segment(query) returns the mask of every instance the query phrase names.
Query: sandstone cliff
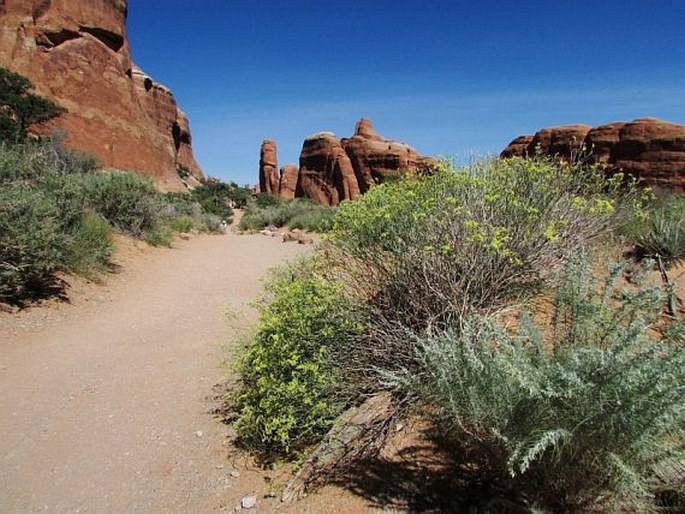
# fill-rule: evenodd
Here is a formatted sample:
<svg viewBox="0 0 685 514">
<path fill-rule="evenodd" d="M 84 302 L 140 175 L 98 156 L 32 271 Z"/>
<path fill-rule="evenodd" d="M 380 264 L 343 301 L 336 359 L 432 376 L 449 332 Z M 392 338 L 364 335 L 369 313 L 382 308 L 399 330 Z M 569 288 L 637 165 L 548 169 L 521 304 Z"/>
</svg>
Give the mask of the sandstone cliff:
<svg viewBox="0 0 685 514">
<path fill-rule="evenodd" d="M 131 63 L 125 27 L 127 11 L 127 0 L 0 0 L 0 65 L 29 78 L 38 93 L 66 108 L 69 112 L 52 123 L 66 130 L 68 144 L 96 155 L 104 166 L 135 171 L 153 176 L 162 189 L 179 191 L 185 188 L 175 169 L 183 165 L 191 173 L 187 180 L 194 184 L 203 175 L 192 154 L 191 139 L 187 118 L 178 108 L 171 92 L 159 84 Z"/>
<path fill-rule="evenodd" d="M 644 184 L 654 188 L 658 192 L 685 193 L 685 126 L 660 120 L 655 118 L 641 118 L 630 122 L 617 122 L 592 128 L 585 125 L 572 125 L 543 129 L 534 136 L 522 136 L 512 141 L 501 153 L 502 157 L 531 155 L 538 147 L 542 153 L 568 159 L 582 148 L 589 153 L 590 161 L 606 164 L 610 170 L 620 170 L 638 178 Z"/>
<path fill-rule="evenodd" d="M 300 168 L 294 165 L 288 165 L 282 169 L 277 189 L 274 182 L 276 165 L 275 146 L 270 140 L 263 143 L 260 161 L 260 192 L 279 196 L 283 198 L 305 197 L 325 205 L 335 205 L 345 200 L 351 200 L 365 192 L 374 184 L 379 183 L 390 177 L 396 177 L 401 173 L 427 169 L 435 163 L 434 159 L 420 156 L 416 150 L 406 144 L 384 138 L 377 133 L 368 119 L 362 119 L 356 124 L 354 136 L 340 140 L 332 132 L 323 132 L 312 135 L 305 139 L 300 156 Z M 264 159 L 265 146 L 268 142 L 269 153 L 273 144 L 273 155 L 268 161 Z"/>
</svg>

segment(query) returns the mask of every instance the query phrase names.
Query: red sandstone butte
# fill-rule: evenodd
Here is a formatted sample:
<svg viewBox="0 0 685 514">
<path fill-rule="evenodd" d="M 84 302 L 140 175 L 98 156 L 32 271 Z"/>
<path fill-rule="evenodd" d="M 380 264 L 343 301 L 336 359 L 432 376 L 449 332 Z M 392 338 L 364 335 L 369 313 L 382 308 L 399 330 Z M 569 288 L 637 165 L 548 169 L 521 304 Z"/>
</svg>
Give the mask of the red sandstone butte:
<svg viewBox="0 0 685 514">
<path fill-rule="evenodd" d="M 129 170 L 152 176 L 163 190 L 177 191 L 186 189 L 175 169 L 180 165 L 187 167 L 194 179 L 202 179 L 202 173 L 193 156 L 187 119 L 178 108 L 171 92 L 157 83 L 131 63 L 126 31 L 127 1 L 123 0 L 4 0 L 0 2 L 0 65 L 30 78 L 37 94 L 47 97 L 69 111 L 49 124 L 66 130 L 68 144 L 96 155 L 105 167 Z"/>
<path fill-rule="evenodd" d="M 321 204 L 332 206 L 338 205 L 341 201 L 355 199 L 360 193 L 359 186 L 351 163 L 340 142 L 332 132 L 320 132 L 305 139 L 300 156 L 300 169 L 296 189 L 296 196 L 309 198 Z"/>
<path fill-rule="evenodd" d="M 362 193 L 367 191 L 374 184 L 382 182 L 385 178 L 396 177 L 405 172 L 414 172 L 431 166 L 434 161 L 429 158 L 422 157 L 415 149 L 406 144 L 384 138 L 377 133 L 368 119 L 362 118 L 356 125 L 354 134 L 351 138 L 343 139 L 341 143 L 350 159 Z"/>
<path fill-rule="evenodd" d="M 608 166 L 608 171 L 622 171 L 639 179 L 641 183 L 654 188 L 657 192 L 668 193 L 685 193 L 685 126 L 652 118 L 640 118 L 630 122 L 616 122 L 589 129 L 581 142 L 593 162 L 600 162 Z M 584 132 L 586 125 L 574 125 L 568 127 L 578 127 L 575 133 L 566 130 L 564 137 L 558 137 L 555 144 L 551 142 L 553 135 L 558 133 L 557 128 L 541 130 L 524 151 L 521 137 L 516 139 L 501 153 L 501 157 L 530 155 L 534 151 L 536 140 L 540 142 L 543 153 L 569 158 L 567 153 L 561 151 L 569 141 L 569 135 L 573 134 L 577 138 Z M 541 133 L 550 135 L 550 143 L 547 143 L 547 137 L 537 137 Z"/>
<path fill-rule="evenodd" d="M 405 172 L 427 171 L 437 162 L 429 157 L 422 157 L 415 149 L 401 142 L 386 139 L 377 133 L 368 119 L 362 118 L 356 125 L 353 137 L 340 140 L 331 132 L 321 132 L 308 137 L 304 142 L 300 157 L 300 170 L 293 164 L 283 168 L 276 188 L 275 177 L 276 163 L 274 143 L 267 140 L 262 145 L 260 164 L 260 192 L 284 198 L 305 197 L 325 205 L 334 206 L 345 200 L 353 200 L 372 186 L 390 177 L 396 177 Z M 268 142 L 268 153 L 273 145 L 273 157 L 265 158 L 265 146 Z"/>
</svg>

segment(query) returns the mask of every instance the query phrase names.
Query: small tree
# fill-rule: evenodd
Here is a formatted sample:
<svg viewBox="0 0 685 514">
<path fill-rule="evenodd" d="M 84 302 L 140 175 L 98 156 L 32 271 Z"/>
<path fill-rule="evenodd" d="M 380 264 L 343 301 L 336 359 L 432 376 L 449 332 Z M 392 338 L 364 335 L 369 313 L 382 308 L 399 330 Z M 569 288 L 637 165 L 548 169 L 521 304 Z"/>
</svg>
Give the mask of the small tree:
<svg viewBox="0 0 685 514">
<path fill-rule="evenodd" d="M 22 142 L 26 138 L 29 128 L 33 125 L 50 120 L 64 113 L 65 109 L 47 99 L 29 92 L 32 87 L 31 83 L 27 78 L 0 67 L 0 140 L 12 143 Z"/>
</svg>

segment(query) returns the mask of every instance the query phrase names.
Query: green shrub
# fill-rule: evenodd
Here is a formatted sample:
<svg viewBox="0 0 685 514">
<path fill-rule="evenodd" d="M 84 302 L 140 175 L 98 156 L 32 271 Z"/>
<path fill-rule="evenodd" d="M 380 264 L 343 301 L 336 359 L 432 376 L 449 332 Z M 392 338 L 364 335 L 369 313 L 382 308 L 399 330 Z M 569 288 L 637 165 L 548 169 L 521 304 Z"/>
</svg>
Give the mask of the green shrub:
<svg viewBox="0 0 685 514">
<path fill-rule="evenodd" d="M 254 197 L 254 205 L 259 209 L 263 209 L 272 207 L 276 207 L 282 204 L 284 200 L 278 197 L 265 193 L 260 193 Z"/>
<path fill-rule="evenodd" d="M 114 249 L 112 239 L 112 229 L 107 220 L 97 213 L 85 211 L 82 215 L 79 223 L 69 241 L 68 249 L 65 266 L 68 270 L 82 275 L 92 277 L 95 272 L 104 271 Z"/>
<path fill-rule="evenodd" d="M 230 185 L 217 180 L 209 180 L 194 189 L 191 193 L 193 200 L 197 202 L 201 205 L 204 212 L 215 215 L 230 222 L 234 212 L 230 206 L 233 194 L 233 187 Z"/>
<path fill-rule="evenodd" d="M 116 228 L 122 232 L 136 237 L 145 238 L 149 233 L 159 230 L 161 224 L 164 207 L 164 202 L 162 194 L 158 192 L 153 183 L 149 178 L 125 172 L 113 172 L 90 175 L 82 178 L 88 207 L 102 215 Z"/>
<path fill-rule="evenodd" d="M 188 233 L 192 231 L 195 227 L 195 223 L 193 217 L 186 215 L 184 215 L 173 219 L 170 224 L 170 228 L 175 232 L 182 233 Z"/>
<path fill-rule="evenodd" d="M 549 326 L 538 326 L 524 315 L 517 335 L 498 328 L 490 319 L 478 316 L 469 318 L 462 330 L 441 332 L 416 338 L 420 371 L 410 370 L 396 376 L 396 384 L 421 397 L 426 404 L 439 407 L 441 432 L 448 450 L 453 451 L 462 470 L 472 471 L 454 479 L 491 485 L 491 491 L 480 491 L 482 504 L 499 494 L 514 502 L 555 512 L 589 511 L 648 512 L 658 510 L 654 488 L 658 470 L 685 463 L 685 326 L 680 322 L 655 330 L 654 322 L 660 318 L 663 297 L 658 287 L 640 287 L 636 292 L 616 291 L 616 281 L 623 268 L 614 266 L 604 287 L 599 293 L 583 261 L 570 260 L 557 288 L 555 307 Z M 679 483 L 659 484 L 660 489 L 682 489 L 682 475 Z"/>
<path fill-rule="evenodd" d="M 268 302 L 262 306 L 257 332 L 240 364 L 242 382 L 237 398 L 239 412 L 236 428 L 242 442 L 267 457 L 279 454 L 292 455 L 321 438 L 340 411 L 341 405 L 337 393 L 337 378 L 328 356 L 328 348 L 356 331 L 340 287 L 317 278 L 315 272 L 316 264 L 301 261 L 275 273 L 265 287 L 269 295 Z"/>
<path fill-rule="evenodd" d="M 307 211 L 296 214 L 288 221 L 287 226 L 291 229 L 299 229 L 307 231 L 323 233 L 330 231 L 333 226 L 333 221 L 335 213 L 335 208 L 321 206 L 317 206 Z"/>
<path fill-rule="evenodd" d="M 162 226 L 146 233 L 145 237 L 145 241 L 152 246 L 156 246 L 171 247 L 173 239 L 173 234 L 170 228 L 165 226 Z"/>
<path fill-rule="evenodd" d="M 673 197 L 663 200 L 645 211 L 643 215 L 634 221 L 633 225 L 627 228 L 628 237 L 637 244 L 642 254 L 653 257 L 658 255 L 668 262 L 676 261 L 685 258 L 685 197 Z"/>
<path fill-rule="evenodd" d="M 64 265 L 64 249 L 68 246 L 68 241 L 58 222 L 60 213 L 52 200 L 42 192 L 5 184 L 0 189 L 0 300 L 11 302 L 21 301 L 45 290 L 53 282 L 53 274 Z"/>
<path fill-rule="evenodd" d="M 222 226 L 222 220 L 216 215 L 207 213 L 203 213 L 201 217 L 201 229 L 206 232 L 216 234 L 222 233 L 226 230 Z"/>
<path fill-rule="evenodd" d="M 299 229 L 320 232 L 326 232 L 332 228 L 335 209 L 317 204 L 308 199 L 299 198 L 291 200 L 278 199 L 267 195 L 259 195 L 254 202 L 249 202 L 240 223 L 239 228 L 244 231 L 259 230 L 268 226 L 280 227 L 287 226 L 292 229 Z M 271 198 L 274 200 L 267 200 L 263 198 Z"/>
<path fill-rule="evenodd" d="M 98 168 L 97 160 L 89 154 L 66 147 L 62 144 L 63 136 L 57 134 L 51 137 L 45 138 L 38 141 L 12 145 L 0 142 L 0 183 L 24 181 L 34 184 L 46 179 L 69 175 L 76 175 L 92 173 Z"/>
<path fill-rule="evenodd" d="M 558 264 L 563 254 L 584 248 L 592 238 L 608 230 L 617 210 L 615 191 L 620 186 L 604 179 L 601 170 L 545 160 L 512 158 L 488 160 L 457 170 L 443 163 L 432 176 L 407 178 L 375 187 L 357 201 L 343 203 L 336 214 L 331 239 L 339 254 L 338 259 L 350 265 L 349 270 L 357 276 L 349 281 L 362 287 L 357 296 L 371 298 L 382 316 L 398 320 L 413 328 L 447 324 L 474 310 L 495 309 L 536 291 Z"/>
</svg>

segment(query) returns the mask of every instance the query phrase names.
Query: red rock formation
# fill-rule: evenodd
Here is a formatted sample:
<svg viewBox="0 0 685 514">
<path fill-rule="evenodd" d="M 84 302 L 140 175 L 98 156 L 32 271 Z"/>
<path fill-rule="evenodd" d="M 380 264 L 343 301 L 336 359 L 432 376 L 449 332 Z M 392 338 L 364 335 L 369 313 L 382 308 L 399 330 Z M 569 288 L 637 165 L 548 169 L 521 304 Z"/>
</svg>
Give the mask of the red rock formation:
<svg viewBox="0 0 685 514">
<path fill-rule="evenodd" d="M 550 155 L 555 155 L 568 160 L 572 155 L 576 155 L 581 150 L 585 137 L 592 127 L 582 124 L 568 125 L 548 128 L 538 131 L 533 138 L 528 151 L 535 152 L 539 147 L 541 152 Z"/>
<path fill-rule="evenodd" d="M 51 99 L 68 110 L 67 114 L 51 123 L 66 129 L 68 144 L 96 155 L 104 166 L 130 170 L 152 175 L 164 190 L 183 190 L 184 186 L 175 170 L 177 163 L 185 166 L 199 179 L 202 171 L 193 158 L 187 121 L 177 108 L 170 92 L 134 68 L 131 62 L 125 30 L 127 0 L 2 0 L 3 17 L 0 27 L 0 65 L 28 77 L 34 85 L 37 93 Z"/>
<path fill-rule="evenodd" d="M 270 140 L 264 140 L 261 145 L 260 154 L 259 172 L 260 182 L 260 192 L 274 196 L 278 196 L 279 192 L 279 182 L 277 162 L 277 152 L 275 143 Z"/>
<path fill-rule="evenodd" d="M 501 152 L 500 157 L 502 158 L 506 158 L 515 156 L 520 157 L 528 157 L 528 149 L 529 149 L 534 137 L 533 135 L 524 135 L 516 138 Z"/>
<path fill-rule="evenodd" d="M 433 158 L 419 156 L 417 151 L 405 144 L 396 141 L 388 140 L 377 134 L 369 120 L 363 118 L 356 124 L 355 133 L 351 138 L 339 141 L 332 132 L 323 132 L 312 135 L 305 140 L 300 157 L 300 170 L 294 165 L 288 165 L 281 169 L 280 183 L 275 176 L 276 163 L 274 142 L 268 141 L 263 142 L 260 163 L 260 191 L 285 198 L 306 197 L 325 205 L 336 205 L 341 201 L 353 199 L 373 185 L 388 177 L 395 177 L 406 171 L 417 171 L 430 169 L 436 162 Z M 267 153 L 270 157 L 265 157 L 265 146 L 268 142 Z"/>
<path fill-rule="evenodd" d="M 664 121 L 654 118 L 641 118 L 630 122 L 617 122 L 597 127 L 587 131 L 582 142 L 593 161 L 608 164 L 610 172 L 619 170 L 636 177 L 643 183 L 659 191 L 678 193 L 685 192 L 685 126 Z M 533 150 L 535 143 L 539 141 L 544 152 L 550 155 L 560 155 L 567 158 L 568 154 L 561 151 L 569 143 L 569 135 L 578 137 L 586 130 L 584 125 L 575 125 L 573 130 L 565 130 L 561 136 L 557 128 L 540 131 L 544 136 L 534 138 L 527 148 L 523 150 L 523 139 L 517 138 L 502 152 L 501 157 L 530 154 Z M 549 133 L 549 144 L 546 138 Z M 555 133 L 558 139 L 553 140 Z M 521 144 L 516 143 L 521 139 Z"/>
<path fill-rule="evenodd" d="M 618 142 L 613 146 L 610 156 L 609 163 L 616 168 L 637 177 L 643 182 L 660 191 L 679 193 L 685 192 L 685 125 L 674 124 L 653 118 L 641 118 L 625 124 L 618 131 Z M 595 138 L 594 142 L 601 145 L 601 141 Z"/>
<path fill-rule="evenodd" d="M 295 195 L 299 171 L 297 164 L 287 164 L 280 169 L 280 179 L 279 183 L 278 196 L 285 199 L 293 199 Z"/>
<path fill-rule="evenodd" d="M 360 192 L 358 183 L 351 163 L 340 142 L 332 132 L 322 132 L 308 137 L 304 142 L 300 157 L 300 168 L 296 190 L 296 197 L 307 197 L 321 204 L 334 206 L 345 200 L 350 200 L 356 198 Z"/>
<path fill-rule="evenodd" d="M 434 161 L 423 157 L 413 148 L 403 143 L 383 138 L 373 128 L 370 120 L 362 118 L 356 125 L 354 135 L 348 139 L 343 139 L 341 143 L 351 162 L 358 182 L 360 191 L 364 193 L 374 184 L 381 182 L 386 178 L 399 176 L 403 172 L 420 170 L 431 166 Z"/>
<path fill-rule="evenodd" d="M 176 123 L 172 126 L 172 134 L 176 151 L 176 164 L 184 167 L 190 171 L 192 177 L 196 180 L 196 184 L 190 183 L 190 185 L 198 185 L 204 176 L 202 170 L 196 161 L 192 149 L 192 138 L 190 130 L 189 121 L 187 116 L 182 110 L 177 109 Z"/>
</svg>

